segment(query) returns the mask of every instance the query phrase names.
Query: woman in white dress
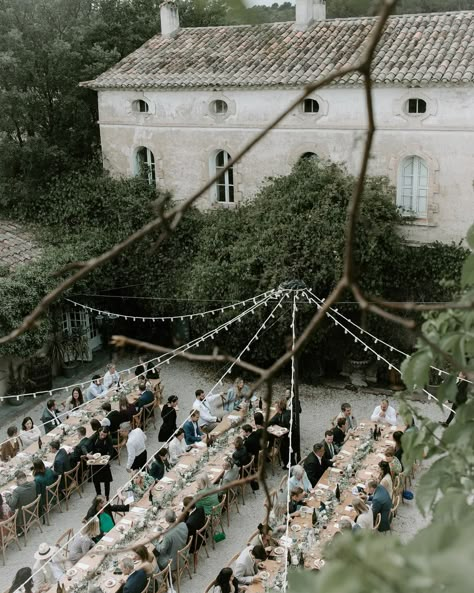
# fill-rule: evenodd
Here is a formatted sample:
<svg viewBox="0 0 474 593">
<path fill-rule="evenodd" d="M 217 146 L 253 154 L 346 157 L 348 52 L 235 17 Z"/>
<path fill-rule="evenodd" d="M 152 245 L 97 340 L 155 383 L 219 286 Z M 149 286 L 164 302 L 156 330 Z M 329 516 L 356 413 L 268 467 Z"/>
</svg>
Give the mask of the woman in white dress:
<svg viewBox="0 0 474 593">
<path fill-rule="evenodd" d="M 41 432 L 39 427 L 35 426 L 31 417 L 26 417 L 22 422 L 22 430 L 20 433 L 19 437 L 25 449 L 34 443 L 38 442 L 41 436 Z"/>
<path fill-rule="evenodd" d="M 187 451 L 187 447 L 184 436 L 184 428 L 179 428 L 176 433 L 175 437 L 170 441 L 168 450 L 169 454 L 169 462 L 174 466 L 178 461 L 179 457 L 185 455 Z"/>
</svg>

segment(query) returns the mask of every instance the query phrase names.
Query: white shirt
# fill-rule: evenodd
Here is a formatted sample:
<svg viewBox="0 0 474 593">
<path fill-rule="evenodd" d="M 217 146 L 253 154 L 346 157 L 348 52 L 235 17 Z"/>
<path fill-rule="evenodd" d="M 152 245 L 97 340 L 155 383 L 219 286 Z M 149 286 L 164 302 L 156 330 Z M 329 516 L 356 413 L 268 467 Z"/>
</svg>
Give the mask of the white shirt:
<svg viewBox="0 0 474 593">
<path fill-rule="evenodd" d="M 386 411 L 384 418 L 379 415 L 383 412 L 380 405 L 375 408 L 371 418 L 372 421 L 376 422 L 389 424 L 395 426 L 397 425 L 397 412 L 393 407 L 389 406 Z"/>
<path fill-rule="evenodd" d="M 38 441 L 41 436 L 41 432 L 38 426 L 33 426 L 33 428 L 29 430 L 20 432 L 19 437 L 20 438 L 24 448 L 26 448 Z"/>
<path fill-rule="evenodd" d="M 103 384 L 101 384 L 97 385 L 95 382 L 91 382 L 91 383 L 86 392 L 86 401 L 90 401 L 105 394 L 106 390 Z"/>
<path fill-rule="evenodd" d="M 118 384 L 120 380 L 120 376 L 118 372 L 113 373 L 113 374 L 108 371 L 104 374 L 103 384 L 106 390 L 110 389 L 114 383 Z"/>
<path fill-rule="evenodd" d="M 193 404 L 192 409 L 199 410 L 200 416 L 198 422 L 199 427 L 212 423 L 214 423 L 217 421 L 217 417 L 212 415 L 210 410 L 209 405 L 206 400 L 201 401 L 197 397 Z"/>
<path fill-rule="evenodd" d="M 128 436 L 127 447 L 128 456 L 127 463 L 127 469 L 130 469 L 136 457 L 143 453 L 146 449 L 146 436 L 144 432 L 139 428 L 135 428 L 130 432 Z"/>
<path fill-rule="evenodd" d="M 174 437 L 169 444 L 169 459 L 171 464 L 175 464 L 180 456 L 186 453 L 187 446 L 186 443 L 185 438 L 179 439 L 176 437 Z"/>
</svg>

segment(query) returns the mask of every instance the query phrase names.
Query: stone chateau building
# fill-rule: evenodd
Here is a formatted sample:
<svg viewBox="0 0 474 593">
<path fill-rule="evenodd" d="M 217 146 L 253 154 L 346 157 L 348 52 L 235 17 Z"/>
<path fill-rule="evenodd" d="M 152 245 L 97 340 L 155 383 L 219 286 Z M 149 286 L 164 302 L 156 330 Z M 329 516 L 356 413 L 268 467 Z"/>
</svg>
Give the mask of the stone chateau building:
<svg viewBox="0 0 474 593">
<path fill-rule="evenodd" d="M 177 201 L 186 198 L 207 181 L 259 131 L 298 96 L 304 86 L 357 59 L 376 21 L 373 17 L 325 20 L 325 0 L 296 0 L 296 22 L 180 29 L 178 10 L 171 0 L 161 5 L 161 33 L 94 80 L 82 84 L 98 92 L 100 126 L 104 166 L 114 174 L 131 175 L 145 172 L 150 181 L 170 190 Z M 377 130 L 369 173 L 387 175 L 396 187 L 397 204 L 413 221 L 403 229 L 412 242 L 461 240 L 474 218 L 474 11 L 391 16 L 373 60 L 374 101 Z M 315 155 L 345 164 L 351 173 L 358 172 L 366 123 L 364 92 L 360 75 L 353 73 L 310 96 L 223 177 L 199 202 L 200 207 L 232 207 L 255 193 L 267 177 L 288 173 L 299 158 Z"/>
</svg>

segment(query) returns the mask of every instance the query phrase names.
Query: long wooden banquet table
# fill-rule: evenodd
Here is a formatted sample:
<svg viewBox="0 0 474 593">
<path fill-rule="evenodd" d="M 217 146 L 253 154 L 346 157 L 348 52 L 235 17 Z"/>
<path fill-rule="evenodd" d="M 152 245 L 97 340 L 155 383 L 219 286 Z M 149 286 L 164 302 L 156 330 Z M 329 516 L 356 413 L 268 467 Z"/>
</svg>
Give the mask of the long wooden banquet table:
<svg viewBox="0 0 474 593">
<path fill-rule="evenodd" d="M 123 577 L 116 575 L 117 567 L 121 558 L 132 555 L 131 551 L 123 552 L 120 548 L 135 546 L 151 538 L 158 539 L 167 526 L 164 515 L 166 509 L 174 509 L 178 516 L 183 507 L 182 500 L 187 496 L 194 496 L 197 490 L 194 477 L 206 471 L 212 482 L 219 483 L 223 473 L 223 462 L 226 457 L 231 456 L 234 449 L 231 439 L 239 433 L 239 427 L 245 419 L 252 424 L 251 415 L 245 406 L 242 410 L 226 414 L 211 433 L 215 441 L 212 447 L 207 447 L 204 443 L 200 444 L 185 455 L 179 458 L 179 462 L 159 481 L 150 487 L 140 500 L 135 501 L 117 522 L 113 529 L 106 534 L 89 552 L 66 573 L 61 582 L 65 589 L 74 593 L 86 592 L 88 583 L 96 584 L 105 593 L 116 593 L 123 583 Z M 103 554 L 103 551 L 118 550 L 113 554 Z M 56 590 L 56 585 L 48 590 L 52 593 Z M 148 544 L 151 552 L 153 544 Z"/>
<path fill-rule="evenodd" d="M 355 520 L 355 513 L 350 504 L 353 496 L 352 489 L 358 484 L 366 484 L 370 479 L 378 477 L 379 473 L 378 463 L 384 458 L 384 451 L 389 445 L 393 446 L 392 433 L 399 428 L 378 426 L 382 429 L 382 437 L 376 441 L 371 439 L 370 433 L 376 424 L 368 420 L 360 423 L 343 445 L 334 468 L 328 468 L 316 485 L 313 492 L 306 501 L 307 511 L 304 507 L 297 516 L 291 518 L 288 534 L 280 539 L 279 554 L 274 553 L 263 563 L 264 567 L 260 573 L 264 572 L 265 579 L 248 586 L 247 593 L 263 593 L 283 579 L 287 559 L 297 565 L 302 552 L 304 559 L 304 568 L 312 570 L 320 570 L 324 565 L 325 547 L 339 530 L 339 520 L 344 516 Z M 318 515 L 318 524 L 315 532 L 312 525 L 312 516 L 314 508 Z M 318 510 L 322 502 L 326 505 L 327 516 L 322 515 Z M 336 483 L 340 484 L 340 502 L 335 497 Z"/>
<path fill-rule="evenodd" d="M 62 445 L 70 452 L 80 439 L 75 429 L 82 425 L 86 428 L 86 436 L 90 436 L 93 432 L 89 421 L 94 417 L 100 420 L 107 415 L 101 408 L 102 404 L 107 401 L 111 403 L 112 410 L 118 409 L 119 399 L 122 394 L 113 387 L 107 393 L 84 404 L 81 408 L 67 412 L 61 418 L 62 424 L 46 434 L 41 436 L 42 448 L 40 449 L 37 442 L 32 444 L 7 462 L 0 462 L 0 493 L 9 495 L 16 486 L 14 475 L 19 468 L 27 473 L 27 480 L 34 480 L 30 469 L 35 456 L 41 457 L 46 467 L 52 467 L 54 460 L 54 454 L 50 452 L 48 446 L 51 441 L 59 439 Z M 130 381 L 130 387 L 123 393 L 131 404 L 135 403 L 139 396 L 137 380 Z"/>
</svg>

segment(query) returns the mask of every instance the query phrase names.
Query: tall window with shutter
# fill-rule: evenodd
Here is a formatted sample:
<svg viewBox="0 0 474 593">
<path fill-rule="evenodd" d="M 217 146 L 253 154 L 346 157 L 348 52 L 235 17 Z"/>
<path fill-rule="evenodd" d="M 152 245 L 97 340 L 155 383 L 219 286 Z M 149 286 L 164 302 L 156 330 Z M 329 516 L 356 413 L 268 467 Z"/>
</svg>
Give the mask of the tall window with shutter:
<svg viewBox="0 0 474 593">
<path fill-rule="evenodd" d="M 397 191 L 397 204 L 404 216 L 414 216 L 418 218 L 427 218 L 429 170 L 426 163 L 420 156 L 411 156 L 404 159 L 401 164 L 399 174 L 399 181 Z"/>
</svg>

